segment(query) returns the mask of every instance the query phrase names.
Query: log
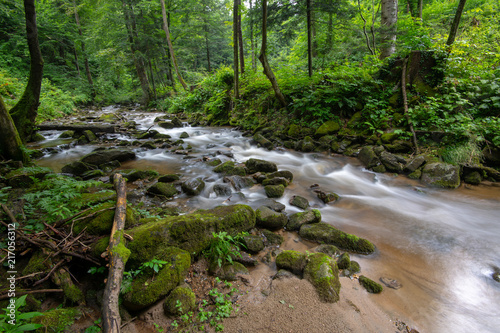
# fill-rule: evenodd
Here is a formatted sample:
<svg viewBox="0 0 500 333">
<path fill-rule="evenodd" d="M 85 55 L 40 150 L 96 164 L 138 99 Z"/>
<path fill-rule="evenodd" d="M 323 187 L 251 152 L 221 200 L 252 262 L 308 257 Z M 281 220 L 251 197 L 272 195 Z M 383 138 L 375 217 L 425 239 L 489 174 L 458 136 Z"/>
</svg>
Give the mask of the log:
<svg viewBox="0 0 500 333">
<path fill-rule="evenodd" d="M 94 133 L 115 133 L 118 126 L 108 125 L 92 124 L 82 125 L 60 124 L 56 124 L 44 123 L 46 124 L 41 124 L 37 126 L 39 130 L 72 130 L 76 132 L 82 132 L 86 130 L 90 130 Z"/>
<path fill-rule="evenodd" d="M 121 319 L 119 311 L 119 295 L 123 274 L 124 268 L 130 254 L 130 251 L 125 247 L 124 230 L 126 215 L 126 190 L 124 178 L 119 174 L 114 174 L 114 185 L 117 192 L 117 201 L 113 225 L 111 232 L 108 250 L 108 256 L 110 260 L 108 278 L 104 292 L 102 313 L 104 333 L 116 333 L 120 332 L 121 323 Z"/>
</svg>

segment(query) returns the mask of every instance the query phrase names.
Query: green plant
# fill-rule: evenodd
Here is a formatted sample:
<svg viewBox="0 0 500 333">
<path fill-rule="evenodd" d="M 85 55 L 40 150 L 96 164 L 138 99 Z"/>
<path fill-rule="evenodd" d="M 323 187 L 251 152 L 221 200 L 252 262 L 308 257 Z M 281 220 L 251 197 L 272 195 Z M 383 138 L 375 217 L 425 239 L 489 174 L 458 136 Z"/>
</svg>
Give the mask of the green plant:
<svg viewBox="0 0 500 333">
<path fill-rule="evenodd" d="M 91 326 L 85 329 L 85 333 L 98 333 L 102 332 L 102 330 L 100 326 L 101 320 L 101 318 L 100 318 L 95 321 L 94 320 L 94 325 Z"/>
<path fill-rule="evenodd" d="M 154 274 L 158 272 L 164 265 L 169 262 L 156 259 L 152 259 L 152 260 L 144 263 L 139 266 L 136 270 L 128 271 L 124 272 L 123 276 L 123 280 L 120 289 L 120 293 L 123 294 L 127 293 L 131 288 L 133 279 L 137 276 L 143 273 L 149 269 L 153 270 Z"/>
<path fill-rule="evenodd" d="M 240 246 L 245 247 L 245 246 L 241 241 L 243 234 L 240 234 L 234 237 L 230 235 L 226 232 L 220 232 L 216 233 L 212 232 L 213 237 L 207 249 L 203 253 L 209 260 L 213 262 L 217 262 L 218 266 L 221 267 L 227 263 L 233 264 L 233 257 L 241 257 L 241 254 L 239 252 Z"/>
<path fill-rule="evenodd" d="M 29 323 L 29 320 L 35 317 L 42 315 L 42 313 L 38 312 L 32 312 L 22 313 L 18 310 L 22 307 L 26 305 L 26 299 L 27 295 L 24 295 L 16 299 L 12 299 L 8 305 L 0 315 L 0 330 L 3 332 L 16 333 L 21 332 L 32 331 L 44 326 L 40 324 Z"/>
<path fill-rule="evenodd" d="M 97 267 L 93 266 L 92 268 L 91 266 L 87 273 L 92 274 L 92 275 L 97 274 L 104 273 L 106 271 L 106 267 L 102 266 L 101 267 Z"/>
<path fill-rule="evenodd" d="M 0 203 L 6 204 L 7 202 L 8 194 L 9 196 L 8 190 L 12 189 L 10 188 L 12 187 L 2 187 L 4 188 L 0 189 Z"/>
</svg>

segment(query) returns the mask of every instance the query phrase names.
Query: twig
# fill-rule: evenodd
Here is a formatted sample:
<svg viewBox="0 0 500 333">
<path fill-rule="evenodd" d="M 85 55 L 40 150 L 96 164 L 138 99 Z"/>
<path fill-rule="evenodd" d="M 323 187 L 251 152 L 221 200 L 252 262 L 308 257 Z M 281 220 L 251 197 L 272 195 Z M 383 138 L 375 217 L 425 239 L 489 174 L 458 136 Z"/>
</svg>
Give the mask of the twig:
<svg viewBox="0 0 500 333">
<path fill-rule="evenodd" d="M 22 276 L 14 279 L 17 280 L 15 281 L 20 280 L 33 277 L 40 274 L 44 274 L 44 272 L 35 272 L 37 273 L 28 274 L 30 275 Z"/>
<path fill-rule="evenodd" d="M 12 222 L 17 224 L 18 223 L 16 219 L 13 214 L 6 205 L 2 203 L 1 205 L 3 209 L 8 216 Z"/>
<path fill-rule="evenodd" d="M 120 326 L 120 329 L 122 329 L 126 326 L 132 322 L 136 319 L 137 319 L 137 316 L 132 318 L 131 319 Z"/>
<path fill-rule="evenodd" d="M 60 220 L 55 222 L 54 225 L 54 227 L 57 227 L 73 219 L 81 214 L 82 214 L 92 209 L 94 207 L 90 207 L 88 208 L 83 210 L 77 213 L 72 216 L 65 219 Z"/>
<path fill-rule="evenodd" d="M 91 258 L 84 256 L 74 252 L 66 251 L 61 251 L 61 253 L 73 256 L 84 260 L 89 261 L 95 264 L 100 266 L 101 264 L 95 260 Z"/>
<path fill-rule="evenodd" d="M 42 283 L 48 279 L 52 274 L 60 265 L 66 261 L 66 259 L 62 259 L 64 260 L 59 261 L 50 271 L 44 278 L 34 283 L 33 286 L 36 286 Z"/>
</svg>

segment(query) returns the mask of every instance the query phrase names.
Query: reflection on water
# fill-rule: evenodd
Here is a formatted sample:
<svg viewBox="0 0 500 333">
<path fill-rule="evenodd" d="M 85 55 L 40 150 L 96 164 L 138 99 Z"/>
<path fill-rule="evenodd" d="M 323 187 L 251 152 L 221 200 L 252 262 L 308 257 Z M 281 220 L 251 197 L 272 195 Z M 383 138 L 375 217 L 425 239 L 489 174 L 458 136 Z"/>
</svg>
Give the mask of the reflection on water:
<svg viewBox="0 0 500 333">
<path fill-rule="evenodd" d="M 223 182 L 201 159 L 205 156 L 216 157 L 224 161 L 232 158 L 237 162 L 243 162 L 250 158 L 258 158 L 276 162 L 279 168 L 293 171 L 294 181 L 278 201 L 286 205 L 286 213 L 300 211 L 287 203 L 292 195 L 300 195 L 308 199 L 312 207 L 320 209 L 323 220 L 343 230 L 371 240 L 377 247 L 377 252 L 370 256 L 352 255 L 361 265 L 363 274 L 375 280 L 384 276 L 398 280 L 403 286 L 399 291 L 388 288 L 380 295 L 372 295 L 386 311 L 407 321 L 422 332 L 498 332 L 500 325 L 500 285 L 491 279 L 492 267 L 500 265 L 500 187 L 480 186 L 452 191 L 427 188 L 405 177 L 374 173 L 364 170 L 356 159 L 322 154 L 307 154 L 283 150 L 268 151 L 252 145 L 240 132 L 226 128 L 185 127 L 168 130 L 154 126 L 154 118 L 163 114 L 130 113 L 129 118 L 137 122 L 138 128 L 145 130 L 151 127 L 177 140 L 182 132 L 187 132 L 189 137 L 183 141 L 193 147 L 192 160 L 161 149 L 148 150 L 136 149 L 137 160 L 124 163 L 121 168 L 155 169 L 164 174 L 180 172 L 187 178 L 202 177 L 206 183 L 206 188 L 199 196 L 188 199 L 186 204 L 193 208 L 210 208 L 220 204 L 245 203 L 250 204 L 266 197 L 262 187 L 256 186 L 242 190 L 240 194 L 234 193 L 229 197 L 215 197 L 212 186 Z M 53 167 L 57 172 L 63 164 L 77 159 L 96 147 L 78 146 L 55 155 L 45 157 L 40 164 Z M 338 193 L 341 198 L 337 203 L 326 205 L 321 202 L 311 188 L 312 184 L 319 184 L 321 188 Z M 48 141 L 57 139 L 57 134 L 47 134 Z"/>
</svg>

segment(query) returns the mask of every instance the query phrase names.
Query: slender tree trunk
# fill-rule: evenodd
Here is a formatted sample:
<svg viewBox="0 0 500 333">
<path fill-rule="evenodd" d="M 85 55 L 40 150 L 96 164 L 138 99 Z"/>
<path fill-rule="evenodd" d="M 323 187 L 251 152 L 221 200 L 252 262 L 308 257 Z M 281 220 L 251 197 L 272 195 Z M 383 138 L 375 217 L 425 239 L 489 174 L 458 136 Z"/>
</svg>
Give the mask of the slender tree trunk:
<svg viewBox="0 0 500 333">
<path fill-rule="evenodd" d="M 412 139 L 416 154 L 419 154 L 419 149 L 413 124 L 410 118 L 408 110 L 408 105 L 406 87 L 406 75 L 408 59 L 406 57 L 403 62 L 402 75 L 401 83 L 402 85 L 402 90 L 404 109 L 405 116 L 409 125 L 411 133 L 412 133 Z"/>
<path fill-rule="evenodd" d="M 360 15 L 364 23 L 363 27 L 363 31 L 365 38 L 367 46 L 369 50 L 372 55 L 375 55 L 375 51 L 371 48 L 370 43 L 370 42 L 366 29 L 366 24 L 367 22 L 363 15 L 362 10 L 360 3 L 360 0 L 358 0 L 358 4 Z"/>
<path fill-rule="evenodd" d="M 161 0 L 162 11 L 163 21 L 163 28 L 166 34 L 167 42 L 167 43 L 169 47 L 170 54 L 173 65 L 178 78 L 185 91 L 189 91 L 189 89 L 186 83 L 183 79 L 178 68 L 178 66 L 173 49 L 173 47 L 170 36 L 167 18 L 165 5 L 165 1 Z"/>
<path fill-rule="evenodd" d="M 204 6 L 204 14 L 205 14 L 203 19 L 204 23 L 205 41 L 206 54 L 207 62 L 207 66 L 208 72 L 211 72 L 212 71 L 211 66 L 210 56 L 209 39 L 208 34 L 209 36 L 209 25 L 206 18 L 207 13 L 206 8 L 206 6 Z"/>
<path fill-rule="evenodd" d="M 242 27 L 242 20 L 241 13 L 238 13 L 238 43 L 239 49 L 240 69 L 242 75 L 245 71 L 244 56 L 243 42 Z M 241 1 L 239 0 L 238 0 L 239 2 Z"/>
<path fill-rule="evenodd" d="M 165 63 L 166 63 L 167 68 L 166 73 L 168 82 L 169 80 L 169 86 L 170 84 L 175 91 L 174 81 L 174 78 L 172 73 L 172 69 L 171 58 L 170 53 L 168 49 L 166 49 L 162 46 L 163 55 Z"/>
<path fill-rule="evenodd" d="M 81 74 L 79 65 L 79 61 L 77 53 L 76 47 L 73 47 L 74 54 L 75 60 L 75 66 L 78 73 L 78 77 L 81 77 Z"/>
<path fill-rule="evenodd" d="M 418 18 L 421 20 L 423 20 L 423 0 L 418 0 Z"/>
<path fill-rule="evenodd" d="M 150 80 L 152 84 L 153 88 L 153 92 L 155 100 L 157 99 L 156 88 L 155 80 L 154 78 L 152 66 L 151 59 L 149 59 L 148 62 L 150 73 Z"/>
<path fill-rule="evenodd" d="M 28 83 L 22 96 L 16 105 L 10 111 L 11 116 L 18 131 L 20 137 L 23 143 L 27 142 L 31 137 L 33 133 L 39 102 L 43 72 L 44 63 L 39 45 L 36 18 L 36 14 L 34 0 L 24 0 L 27 39 L 30 56 L 30 71 Z"/>
<path fill-rule="evenodd" d="M 370 31 L 372 36 L 372 49 L 376 54 L 376 47 L 375 28 L 375 24 L 379 9 L 380 9 L 381 3 L 380 1 L 376 11 L 375 10 L 375 0 L 372 0 L 372 23 L 370 27 Z"/>
<path fill-rule="evenodd" d="M 267 0 L 262 0 L 263 17 L 262 18 L 262 43 L 260 52 L 259 59 L 263 66 L 264 73 L 268 78 L 271 83 L 276 96 L 282 106 L 286 108 L 287 104 L 284 96 L 280 90 L 275 76 L 270 67 L 268 62 L 266 53 L 267 41 Z"/>
<path fill-rule="evenodd" d="M 11 159 L 19 161 L 26 163 L 29 161 L 29 156 L 23 151 L 22 146 L 22 142 L 12 119 L 7 109 L 0 94 L 0 150 L 4 159 Z"/>
<path fill-rule="evenodd" d="M 467 0 L 460 0 L 450 31 L 448 39 L 446 45 L 450 46 L 454 43 L 458 29 L 461 17 L 466 1 Z"/>
<path fill-rule="evenodd" d="M 313 55 L 312 44 L 312 27 L 311 20 L 312 22 L 311 15 L 311 0 L 306 0 L 307 20 L 307 32 L 308 40 L 307 38 L 308 52 L 308 74 L 310 78 L 312 75 L 312 59 Z"/>
<path fill-rule="evenodd" d="M 327 47 L 330 51 L 333 46 L 333 14 L 334 13 L 330 12 L 328 14 L 328 21 L 327 40 Z"/>
<path fill-rule="evenodd" d="M 252 0 L 249 0 L 250 13 L 250 32 L 251 50 L 252 64 L 252 68 L 255 72 L 256 68 L 256 64 L 255 47 L 254 39 L 253 24 L 253 18 L 252 11 L 253 7 Z"/>
<path fill-rule="evenodd" d="M 239 0 L 234 0 L 233 7 L 233 54 L 234 60 L 233 58 L 234 74 L 234 96 L 235 100 L 239 98 L 239 84 L 238 61 L 238 20 L 239 4 Z"/>
<path fill-rule="evenodd" d="M 311 25 L 312 37 L 312 54 L 313 58 L 317 58 L 317 52 L 318 46 L 317 48 L 316 29 L 316 14 L 314 10 L 314 0 L 309 0 L 310 4 Z"/>
<path fill-rule="evenodd" d="M 381 50 L 380 59 L 384 59 L 390 56 L 395 53 L 396 49 L 396 29 L 397 17 L 398 11 L 397 0 L 382 0 L 381 5 L 381 20 L 382 32 L 381 41 L 382 45 Z"/>
<path fill-rule="evenodd" d="M 81 47 L 84 58 L 84 62 L 87 79 L 88 82 L 91 88 L 93 98 L 94 96 L 95 98 L 95 92 L 94 85 L 90 69 L 88 58 L 85 49 L 85 44 L 83 40 L 83 35 L 82 31 L 79 17 L 78 12 L 76 0 L 73 0 L 74 9 L 75 13 L 75 18 L 81 40 Z"/>
</svg>

